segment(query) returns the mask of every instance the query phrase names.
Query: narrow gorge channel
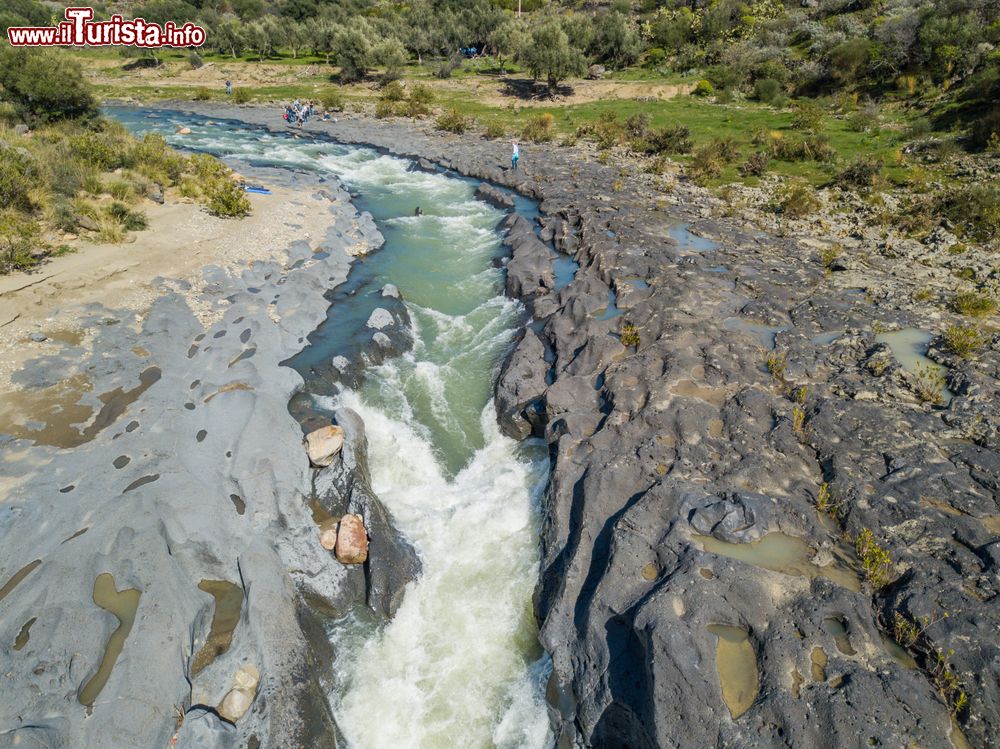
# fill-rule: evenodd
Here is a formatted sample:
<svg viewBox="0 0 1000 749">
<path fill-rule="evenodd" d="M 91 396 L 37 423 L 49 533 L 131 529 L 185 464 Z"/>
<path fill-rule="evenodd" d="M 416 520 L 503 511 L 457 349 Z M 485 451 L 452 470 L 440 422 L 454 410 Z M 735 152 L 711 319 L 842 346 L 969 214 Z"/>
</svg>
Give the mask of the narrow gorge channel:
<svg viewBox="0 0 1000 749">
<path fill-rule="evenodd" d="M 357 260 L 346 283 L 328 293 L 332 303 L 325 323 L 309 337 L 309 346 L 287 362 L 307 380 L 305 390 L 294 398 L 291 411 L 305 423 L 345 405 L 361 415 L 367 431 L 372 486 L 419 555 L 423 573 L 409 586 L 393 619 L 380 627 L 360 610 L 330 624 L 337 684 L 331 701 L 340 731 L 348 747 L 546 747 L 552 740 L 543 693 L 550 666 L 538 643 L 531 598 L 538 578 L 539 500 L 548 480 L 549 456 L 541 441 L 515 442 L 499 433 L 491 392 L 500 366 L 526 316 L 522 304 L 504 295 L 501 237 L 496 229 L 504 213 L 474 198 L 476 183 L 442 173 L 414 170 L 410 162 L 367 149 L 255 129 L 241 124 L 175 113 L 115 110 L 111 113 L 136 132 L 161 132 L 175 146 L 208 152 L 280 183 L 285 170 L 305 170 L 344 184 L 358 209 L 371 213 L 386 243 L 379 251 Z M 377 328 L 372 314 L 394 302 L 405 309 L 413 339 L 383 360 L 359 366 Z M 530 217 L 535 205 L 517 198 L 517 211 Z M 188 135 L 174 135 L 179 126 L 191 129 Z"/>
</svg>

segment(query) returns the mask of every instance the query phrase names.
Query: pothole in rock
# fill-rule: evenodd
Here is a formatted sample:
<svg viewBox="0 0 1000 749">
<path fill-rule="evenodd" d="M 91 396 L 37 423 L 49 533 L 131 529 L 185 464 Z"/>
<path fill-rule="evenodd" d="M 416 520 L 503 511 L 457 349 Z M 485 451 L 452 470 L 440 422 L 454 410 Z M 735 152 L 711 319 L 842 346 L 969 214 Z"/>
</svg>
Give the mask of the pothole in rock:
<svg viewBox="0 0 1000 749">
<path fill-rule="evenodd" d="M 777 334 L 787 329 L 786 327 L 773 327 L 751 322 L 741 317 L 728 317 L 723 322 L 723 326 L 724 330 L 746 333 L 751 335 L 757 339 L 760 344 L 768 350 L 774 350 L 776 343 L 776 338 Z"/>
<path fill-rule="evenodd" d="M 95 580 L 93 599 L 96 604 L 117 618 L 119 625 L 111 635 L 106 645 L 101 663 L 96 673 L 83 684 L 78 694 L 79 703 L 86 706 L 88 715 L 92 713 L 94 703 L 110 677 L 115 664 L 124 647 L 125 642 L 133 626 L 141 594 L 140 590 L 132 588 L 118 591 L 113 576 L 109 573 L 102 573 Z"/>
<path fill-rule="evenodd" d="M 947 368 L 933 361 L 926 356 L 933 335 L 930 331 L 914 328 L 909 328 L 895 331 L 880 333 L 875 336 L 876 342 L 887 343 L 894 357 L 905 370 L 914 375 L 928 380 L 940 378 L 940 393 L 943 403 L 948 403 L 953 395 L 944 384 L 944 377 L 947 372 Z"/>
<path fill-rule="evenodd" d="M 824 630 L 834 638 L 835 644 L 839 652 L 847 656 L 854 656 L 856 653 L 849 640 L 847 622 L 843 617 L 837 616 L 831 616 L 824 619 L 822 625 Z"/>
<path fill-rule="evenodd" d="M 707 629 L 718 638 L 716 653 L 716 666 L 721 688 L 723 699 L 733 718 L 738 718 L 750 708 L 755 700 L 759 690 L 759 679 L 755 652 L 750 642 L 748 633 L 740 627 L 722 624 L 710 624 Z"/>
<path fill-rule="evenodd" d="M 819 566 L 810 561 L 815 555 L 814 550 L 803 539 L 781 533 L 771 533 L 752 543 L 736 544 L 723 541 L 710 536 L 694 535 L 693 539 L 702 545 L 705 551 L 783 574 L 813 578 L 822 576 L 851 591 L 858 592 L 861 588 L 860 580 L 844 559 L 831 554 L 831 565 Z"/>
<path fill-rule="evenodd" d="M 41 564 L 41 559 L 36 559 L 19 569 L 14 575 L 10 577 L 0 590 L 0 602 L 15 589 L 15 587 L 23 581 L 25 577 L 29 574 Z"/>
<path fill-rule="evenodd" d="M 122 494 L 128 493 L 145 485 L 156 481 L 160 478 L 160 474 L 151 474 L 139 478 L 132 482 L 123 490 Z"/>
<path fill-rule="evenodd" d="M 22 650 L 29 640 L 30 636 L 30 629 L 37 619 L 37 617 L 33 617 L 23 624 L 16 637 L 13 646 L 13 651 L 18 651 Z"/>
<path fill-rule="evenodd" d="M 64 544 L 84 534 L 89 530 L 89 526 L 85 526 L 74 533 L 63 541 L 60 544 Z"/>
<path fill-rule="evenodd" d="M 245 502 L 239 495 L 235 494 L 230 494 L 230 498 L 234 505 L 238 514 L 243 516 L 245 513 Z"/>
<path fill-rule="evenodd" d="M 204 645 L 193 658 L 191 666 L 191 676 L 194 677 L 217 658 L 229 649 L 241 613 L 244 595 L 242 587 L 228 581 L 205 579 L 198 584 L 199 589 L 213 596 L 214 608 L 212 620 L 208 637 Z"/>
<path fill-rule="evenodd" d="M 824 649 L 819 646 L 815 646 L 812 650 L 810 655 L 811 667 L 811 676 L 813 681 L 818 683 L 826 681 L 826 668 L 828 661 L 828 657 Z"/>
</svg>

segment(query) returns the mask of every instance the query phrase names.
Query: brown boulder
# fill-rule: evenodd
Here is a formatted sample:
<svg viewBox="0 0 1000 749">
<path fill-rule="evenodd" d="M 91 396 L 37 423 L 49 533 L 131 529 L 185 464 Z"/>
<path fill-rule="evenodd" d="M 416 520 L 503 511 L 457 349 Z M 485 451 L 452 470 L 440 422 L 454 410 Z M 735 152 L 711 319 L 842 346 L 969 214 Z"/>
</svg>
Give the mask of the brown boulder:
<svg viewBox="0 0 1000 749">
<path fill-rule="evenodd" d="M 343 516 L 340 521 L 337 533 L 335 552 L 336 557 L 342 564 L 361 564 L 367 560 L 368 552 L 368 538 L 362 517 L 358 515 L 349 514 Z"/>
<path fill-rule="evenodd" d="M 311 464 L 316 467 L 326 467 L 332 464 L 335 458 L 342 449 L 344 442 L 344 433 L 342 427 L 331 425 L 314 430 L 307 435 L 304 442 Z"/>
</svg>

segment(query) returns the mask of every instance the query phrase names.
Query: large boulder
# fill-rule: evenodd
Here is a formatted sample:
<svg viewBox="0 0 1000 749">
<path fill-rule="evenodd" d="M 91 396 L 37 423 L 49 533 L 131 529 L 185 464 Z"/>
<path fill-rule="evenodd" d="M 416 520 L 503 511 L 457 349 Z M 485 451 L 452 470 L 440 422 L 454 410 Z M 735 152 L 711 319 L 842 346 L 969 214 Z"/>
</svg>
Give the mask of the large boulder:
<svg viewBox="0 0 1000 749">
<path fill-rule="evenodd" d="M 515 203 L 512 196 L 487 183 L 481 183 L 478 187 L 475 193 L 475 198 L 502 210 L 507 210 L 513 208 Z"/>
<path fill-rule="evenodd" d="M 336 425 L 328 425 L 320 428 L 309 433 L 304 440 L 308 456 L 312 465 L 320 468 L 330 466 L 341 450 L 344 444 L 344 433 L 342 428 Z"/>
<path fill-rule="evenodd" d="M 513 218 L 504 221 L 501 226 L 508 230 L 503 244 L 511 248 L 511 258 L 507 265 L 506 291 L 508 295 L 529 302 L 534 298 L 554 289 L 554 276 L 552 268 L 553 252 L 535 234 L 532 226 L 525 218 L 513 213 Z"/>
<path fill-rule="evenodd" d="M 368 536 L 364 526 L 363 518 L 356 514 L 348 514 L 341 518 L 337 532 L 335 550 L 336 558 L 343 564 L 363 564 L 368 558 Z"/>
</svg>

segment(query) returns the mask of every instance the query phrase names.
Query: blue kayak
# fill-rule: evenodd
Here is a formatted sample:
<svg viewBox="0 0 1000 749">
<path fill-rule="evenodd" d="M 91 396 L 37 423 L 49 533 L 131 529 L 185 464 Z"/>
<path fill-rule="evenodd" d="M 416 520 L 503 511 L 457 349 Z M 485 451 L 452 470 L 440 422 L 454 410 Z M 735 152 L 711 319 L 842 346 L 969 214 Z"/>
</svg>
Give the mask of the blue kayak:
<svg viewBox="0 0 1000 749">
<path fill-rule="evenodd" d="M 258 186 L 245 186 L 245 191 L 247 192 L 267 195 L 272 194 L 270 190 L 266 188 Z"/>
</svg>

